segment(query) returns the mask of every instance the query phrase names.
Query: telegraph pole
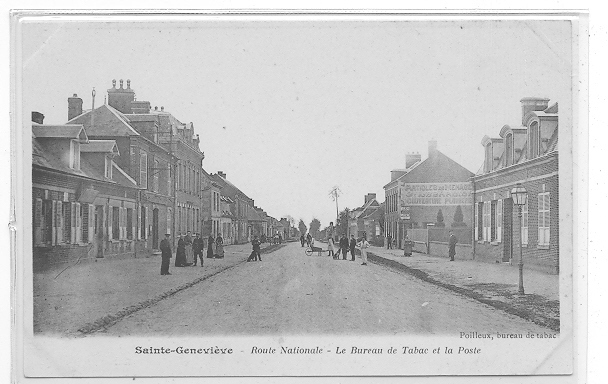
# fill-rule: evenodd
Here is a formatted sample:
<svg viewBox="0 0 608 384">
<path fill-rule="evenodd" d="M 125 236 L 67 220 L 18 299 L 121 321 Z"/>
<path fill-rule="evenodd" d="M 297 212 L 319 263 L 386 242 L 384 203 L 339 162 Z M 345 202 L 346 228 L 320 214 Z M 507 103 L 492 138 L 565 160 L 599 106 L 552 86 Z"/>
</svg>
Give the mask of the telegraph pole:
<svg viewBox="0 0 608 384">
<path fill-rule="evenodd" d="M 338 198 L 341 192 L 338 186 L 334 186 L 330 192 L 329 193 L 329 194 L 336 203 L 336 226 L 338 223 L 339 215 L 338 202 Z"/>
</svg>

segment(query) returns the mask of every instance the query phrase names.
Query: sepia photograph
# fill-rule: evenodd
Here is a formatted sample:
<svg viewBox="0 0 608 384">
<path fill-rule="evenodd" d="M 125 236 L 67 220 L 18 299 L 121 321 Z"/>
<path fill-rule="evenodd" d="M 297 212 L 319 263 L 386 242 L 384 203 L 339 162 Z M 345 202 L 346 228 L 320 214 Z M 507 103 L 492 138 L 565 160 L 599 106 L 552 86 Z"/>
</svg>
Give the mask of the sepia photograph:
<svg viewBox="0 0 608 384">
<path fill-rule="evenodd" d="M 16 259 L 21 352 L 24 377 L 305 376 L 569 375 L 574 367 L 576 249 L 573 244 L 574 166 L 580 104 L 577 94 L 580 35 L 586 26 L 577 15 L 367 14 L 250 15 L 236 14 L 49 14 L 24 12 L 13 15 L 19 124 L 13 130 L 21 141 L 23 185 L 17 198 L 25 218 Z"/>
</svg>

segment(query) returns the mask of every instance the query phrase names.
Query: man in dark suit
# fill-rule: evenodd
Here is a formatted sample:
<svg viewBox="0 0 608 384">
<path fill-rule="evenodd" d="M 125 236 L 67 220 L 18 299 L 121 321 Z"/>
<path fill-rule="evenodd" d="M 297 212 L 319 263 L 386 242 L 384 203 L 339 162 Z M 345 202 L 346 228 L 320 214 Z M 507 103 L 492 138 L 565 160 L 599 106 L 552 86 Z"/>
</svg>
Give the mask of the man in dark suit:
<svg viewBox="0 0 608 384">
<path fill-rule="evenodd" d="M 355 249 L 357 242 L 354 236 L 354 235 L 351 234 L 350 245 L 349 243 L 351 255 L 351 261 L 355 261 Z"/>
<path fill-rule="evenodd" d="M 203 267 L 203 259 L 204 261 L 203 254 L 204 246 L 202 237 L 200 238 L 198 233 L 196 233 L 196 237 L 193 240 L 192 244 L 192 248 L 194 255 L 194 266 L 198 265 L 197 264 L 197 259 L 200 258 L 201 267 Z"/>
<path fill-rule="evenodd" d="M 162 253 L 161 256 L 162 259 L 161 264 L 161 275 L 172 275 L 169 272 L 170 259 L 172 258 L 172 252 L 170 242 L 170 233 L 165 234 L 165 239 L 162 240 L 160 244 L 160 249 Z"/>
<path fill-rule="evenodd" d="M 458 240 L 454 234 L 453 231 L 449 231 L 450 234 L 449 239 L 449 255 L 450 261 L 454 261 L 456 252 L 455 248 Z"/>
<path fill-rule="evenodd" d="M 345 235 L 343 234 L 342 234 L 339 244 L 343 258 L 341 259 L 346 260 L 347 260 L 346 256 L 349 250 L 349 242 Z"/>
</svg>

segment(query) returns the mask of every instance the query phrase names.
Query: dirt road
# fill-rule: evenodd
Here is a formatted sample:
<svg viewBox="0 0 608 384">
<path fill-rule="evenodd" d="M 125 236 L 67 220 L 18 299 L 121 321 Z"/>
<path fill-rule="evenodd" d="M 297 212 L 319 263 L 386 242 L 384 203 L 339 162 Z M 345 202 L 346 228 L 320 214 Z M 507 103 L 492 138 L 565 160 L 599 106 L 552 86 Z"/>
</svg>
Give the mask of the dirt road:
<svg viewBox="0 0 608 384">
<path fill-rule="evenodd" d="M 547 331 L 537 325 L 449 291 L 375 264 L 361 265 L 361 260 L 352 261 L 334 260 L 326 256 L 306 256 L 298 243 L 292 243 L 282 249 L 263 256 L 263 262 L 246 262 L 210 278 L 153 306 L 130 315 L 110 328 L 94 335 L 151 335 L 182 336 L 190 334 L 209 335 L 328 334 L 452 334 L 463 331 L 498 332 Z"/>
</svg>

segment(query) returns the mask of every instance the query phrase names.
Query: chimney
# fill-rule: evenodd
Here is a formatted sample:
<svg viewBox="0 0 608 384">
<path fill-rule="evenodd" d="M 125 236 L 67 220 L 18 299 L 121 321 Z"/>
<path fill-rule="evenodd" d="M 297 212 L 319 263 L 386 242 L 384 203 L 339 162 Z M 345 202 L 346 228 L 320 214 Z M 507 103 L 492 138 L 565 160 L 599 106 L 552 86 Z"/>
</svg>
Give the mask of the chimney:
<svg viewBox="0 0 608 384">
<path fill-rule="evenodd" d="M 108 94 L 108 105 L 114 108 L 123 113 L 128 114 L 132 113 L 131 107 L 131 103 L 135 100 L 135 95 L 134 91 L 130 87 L 130 80 L 127 80 L 127 89 L 123 88 L 123 81 L 121 78 L 120 83 L 120 88 L 116 89 L 116 80 L 112 80 L 113 87 L 107 90 Z"/>
<path fill-rule="evenodd" d="M 428 158 L 435 157 L 437 150 L 437 141 L 433 139 L 428 142 Z"/>
<path fill-rule="evenodd" d="M 217 174 L 221 177 L 225 179 L 226 179 L 226 174 L 222 171 L 218 171 Z"/>
<path fill-rule="evenodd" d="M 150 111 L 150 102 L 148 101 L 132 101 L 131 104 L 131 109 L 132 113 L 137 114 L 148 114 Z"/>
<path fill-rule="evenodd" d="M 365 195 L 365 203 L 363 204 L 367 204 L 370 201 L 376 198 L 376 193 L 367 193 L 369 194 Z"/>
<path fill-rule="evenodd" d="M 524 97 L 520 101 L 522 108 L 522 126 L 525 122 L 524 119 L 527 114 L 532 111 L 543 111 L 548 108 L 549 98 L 529 97 Z"/>
<path fill-rule="evenodd" d="M 34 122 L 38 124 L 43 124 L 43 121 L 45 116 L 41 113 L 36 111 L 32 111 L 31 115 L 31 119 L 33 123 Z"/>
<path fill-rule="evenodd" d="M 81 115 L 83 111 L 82 107 L 83 101 L 82 99 L 77 96 L 77 94 L 73 94 L 73 96 L 68 98 L 68 121 L 72 119 L 77 116 Z"/>
<path fill-rule="evenodd" d="M 409 153 L 407 154 L 406 155 L 406 169 L 408 169 L 418 162 L 422 161 L 421 160 L 421 156 L 419 153 L 413 154 L 415 153 Z M 436 143 L 435 145 L 435 150 L 436 148 Z"/>
</svg>

